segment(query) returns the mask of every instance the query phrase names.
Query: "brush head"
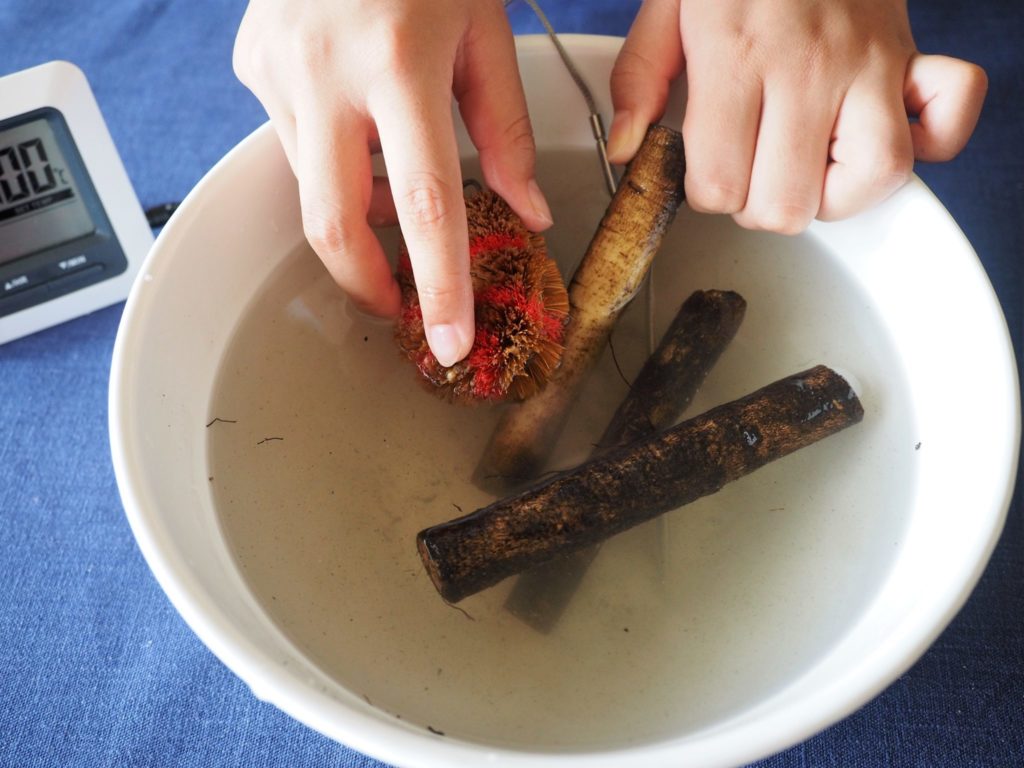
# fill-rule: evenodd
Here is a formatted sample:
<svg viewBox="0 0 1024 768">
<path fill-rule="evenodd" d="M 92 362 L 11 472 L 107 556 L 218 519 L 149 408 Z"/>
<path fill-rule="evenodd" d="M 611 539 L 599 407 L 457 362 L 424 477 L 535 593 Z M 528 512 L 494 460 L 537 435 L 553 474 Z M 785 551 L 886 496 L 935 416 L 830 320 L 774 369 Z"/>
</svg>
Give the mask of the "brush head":
<svg viewBox="0 0 1024 768">
<path fill-rule="evenodd" d="M 474 293 L 476 334 L 473 346 L 466 358 L 450 367 L 441 366 L 428 347 L 424 332 L 422 313 L 405 241 L 400 244 L 396 276 L 402 294 L 402 308 L 395 335 L 399 348 L 416 365 L 429 387 L 442 397 L 458 402 L 522 400 L 540 390 L 560 363 L 563 350 L 562 341 L 569 310 L 568 294 L 557 266 L 548 256 L 544 237 L 527 230 L 520 219 L 498 195 L 485 189 L 466 196 L 470 258 L 470 272 Z"/>
</svg>

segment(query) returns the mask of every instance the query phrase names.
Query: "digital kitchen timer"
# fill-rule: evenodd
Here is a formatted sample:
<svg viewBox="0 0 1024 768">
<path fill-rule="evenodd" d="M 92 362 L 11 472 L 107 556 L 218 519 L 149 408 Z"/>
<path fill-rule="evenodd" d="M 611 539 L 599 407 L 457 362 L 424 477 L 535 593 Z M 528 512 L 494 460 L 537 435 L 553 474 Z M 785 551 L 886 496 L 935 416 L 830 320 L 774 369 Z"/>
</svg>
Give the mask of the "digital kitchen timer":
<svg viewBox="0 0 1024 768">
<path fill-rule="evenodd" d="M 154 238 L 84 74 L 71 63 L 56 61 L 0 78 L 0 344 L 123 300 Z"/>
</svg>

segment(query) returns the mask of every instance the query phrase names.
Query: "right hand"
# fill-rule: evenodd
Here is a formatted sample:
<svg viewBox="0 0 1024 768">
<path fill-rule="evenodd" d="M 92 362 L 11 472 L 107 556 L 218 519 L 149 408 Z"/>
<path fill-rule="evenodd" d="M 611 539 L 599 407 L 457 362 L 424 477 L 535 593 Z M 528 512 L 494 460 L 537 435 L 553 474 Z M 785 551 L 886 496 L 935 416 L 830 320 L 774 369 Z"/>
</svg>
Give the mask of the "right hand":
<svg viewBox="0 0 1024 768">
<path fill-rule="evenodd" d="M 301 3 L 251 0 L 238 32 L 234 52 L 234 72 L 265 106 L 298 181 L 305 235 L 336 281 L 362 310 L 381 316 L 397 315 L 401 297 L 386 257 L 371 227 L 399 222 L 409 251 L 422 309 L 428 343 L 441 365 L 452 365 L 467 354 L 474 341 L 473 296 L 469 273 L 468 237 L 459 161 L 451 110 L 453 94 L 479 155 L 485 182 L 508 202 L 529 228 L 538 231 L 552 224 L 550 211 L 534 178 L 535 146 L 516 62 L 513 37 L 499 0 L 305 0 Z M 372 177 L 370 154 L 381 150 L 389 173 L 387 179 Z"/>
</svg>

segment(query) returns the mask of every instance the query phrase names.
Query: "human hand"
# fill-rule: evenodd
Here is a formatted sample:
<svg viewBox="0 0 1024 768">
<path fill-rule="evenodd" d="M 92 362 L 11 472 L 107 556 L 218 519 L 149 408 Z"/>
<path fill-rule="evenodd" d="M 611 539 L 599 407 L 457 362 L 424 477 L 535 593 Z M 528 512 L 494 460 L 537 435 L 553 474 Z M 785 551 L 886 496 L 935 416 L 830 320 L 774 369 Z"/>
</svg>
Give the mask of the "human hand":
<svg viewBox="0 0 1024 768">
<path fill-rule="evenodd" d="M 731 214 L 741 226 L 787 233 L 800 233 L 813 219 L 832 220 L 848 217 L 886 198 L 910 178 L 914 160 L 941 161 L 953 158 L 964 146 L 975 128 L 987 87 L 985 72 L 974 64 L 952 58 L 919 54 L 913 41 L 904 0 L 645 0 L 616 62 L 611 83 L 615 114 L 610 132 L 609 154 L 613 162 L 625 162 L 636 152 L 647 125 L 661 118 L 671 82 L 686 70 L 687 103 L 683 126 L 687 165 L 685 188 L 689 205 L 699 211 Z"/>
<path fill-rule="evenodd" d="M 508 23 L 499 0 L 306 0 L 300 3 L 251 0 L 236 38 L 234 71 L 265 106 L 298 181 L 304 232 L 335 280 L 358 306 L 374 315 L 393 316 L 399 309 L 401 294 L 372 227 L 399 222 L 409 251 L 421 303 L 428 342 L 439 362 L 449 366 L 466 355 L 474 341 L 473 296 L 469 273 L 468 237 L 459 160 L 451 111 L 453 94 L 479 155 L 486 184 L 503 197 L 533 231 L 551 225 L 551 214 L 534 177 L 535 148 Z M 383 152 L 388 179 L 372 177 L 371 153 Z"/>
</svg>

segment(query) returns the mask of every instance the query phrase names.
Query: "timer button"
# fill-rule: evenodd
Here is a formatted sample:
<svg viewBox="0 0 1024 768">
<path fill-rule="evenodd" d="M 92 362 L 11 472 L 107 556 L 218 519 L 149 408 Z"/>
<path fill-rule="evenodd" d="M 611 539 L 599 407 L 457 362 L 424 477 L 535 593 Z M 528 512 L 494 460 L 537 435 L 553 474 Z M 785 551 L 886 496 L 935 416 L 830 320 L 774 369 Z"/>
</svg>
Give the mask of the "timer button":
<svg viewBox="0 0 1024 768">
<path fill-rule="evenodd" d="M 3 278 L 2 283 L 0 283 L 0 296 L 5 296 L 12 295 L 44 283 L 47 278 L 46 270 L 35 270 L 37 271 L 24 273 Z"/>
<path fill-rule="evenodd" d="M 68 275 L 78 272 L 90 266 L 94 265 L 94 260 L 86 254 L 78 254 L 55 261 L 51 261 L 47 266 L 39 270 L 38 276 L 46 281 L 56 280 Z M 45 272 L 45 278 L 41 277 Z"/>
<path fill-rule="evenodd" d="M 57 275 L 65 274 L 85 267 L 91 264 L 91 261 L 86 254 L 78 254 L 78 255 L 61 260 L 56 263 L 56 269 L 52 272 Z"/>
</svg>

